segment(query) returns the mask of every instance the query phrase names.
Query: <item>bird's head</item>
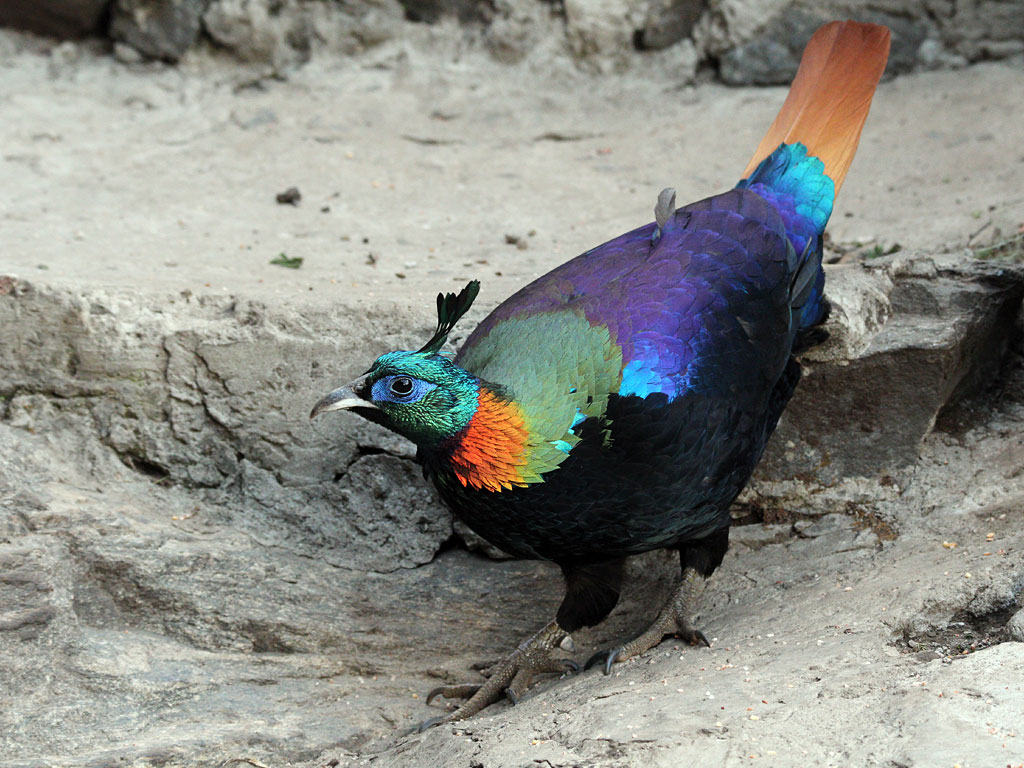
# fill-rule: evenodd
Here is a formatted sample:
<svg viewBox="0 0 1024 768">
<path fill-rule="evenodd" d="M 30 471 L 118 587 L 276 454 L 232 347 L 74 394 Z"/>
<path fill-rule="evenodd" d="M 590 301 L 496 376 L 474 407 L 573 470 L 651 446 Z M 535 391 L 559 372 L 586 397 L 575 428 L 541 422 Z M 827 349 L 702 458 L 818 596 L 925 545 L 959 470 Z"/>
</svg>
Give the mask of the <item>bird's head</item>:
<svg viewBox="0 0 1024 768">
<path fill-rule="evenodd" d="M 404 351 L 397 351 L 383 355 L 376 360 L 368 372 L 354 381 L 329 393 L 313 407 L 311 418 L 323 412 L 344 409 L 352 410 L 359 415 L 403 435 L 419 445 L 434 445 L 456 434 L 469 423 L 477 407 L 478 384 L 476 378 L 441 355 Z"/>
<path fill-rule="evenodd" d="M 438 294 L 438 325 L 434 336 L 419 351 L 395 351 L 380 356 L 365 374 L 354 381 L 327 394 L 312 409 L 311 418 L 323 412 L 346 409 L 401 434 L 421 446 L 435 445 L 455 435 L 469 423 L 477 408 L 479 383 L 476 378 L 438 353 L 454 324 L 468 310 L 479 290 L 479 283 L 473 280 L 458 294 Z"/>
</svg>

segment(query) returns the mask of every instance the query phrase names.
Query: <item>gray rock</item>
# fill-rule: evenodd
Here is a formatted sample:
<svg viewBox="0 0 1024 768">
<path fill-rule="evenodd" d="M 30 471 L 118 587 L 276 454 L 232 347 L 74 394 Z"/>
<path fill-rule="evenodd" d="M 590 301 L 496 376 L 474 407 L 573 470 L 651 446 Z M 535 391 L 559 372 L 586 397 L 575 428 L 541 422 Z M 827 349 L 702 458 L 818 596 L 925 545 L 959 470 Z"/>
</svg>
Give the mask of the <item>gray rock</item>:
<svg viewBox="0 0 1024 768">
<path fill-rule="evenodd" d="M 37 639 L 58 614 L 58 607 L 55 602 L 57 596 L 53 581 L 55 574 L 53 558 L 47 558 L 38 550 L 28 547 L 4 547 L 0 552 L 0 608 L 0 636 L 24 641 Z M 27 543 L 32 539 L 21 539 Z"/>
<path fill-rule="evenodd" d="M 883 24 L 890 29 L 892 37 L 887 73 L 892 74 L 910 71 L 917 64 L 919 50 L 929 31 L 925 21 L 876 11 L 853 10 L 848 13 L 830 13 L 826 7 L 792 5 L 784 9 L 749 39 L 728 51 L 720 60 L 720 74 L 726 82 L 735 85 L 752 84 L 767 85 L 772 84 L 787 85 L 795 76 L 803 50 L 816 29 L 833 18 L 851 17 L 861 21 Z"/>
<path fill-rule="evenodd" d="M 931 9 L 941 32 L 941 36 L 946 46 L 969 61 L 985 58 L 998 58 L 1019 54 L 1024 46 L 1024 16 L 1021 12 L 1020 4 L 1011 0 L 998 0 L 994 2 L 974 3 L 967 0 L 951 0 L 950 2 L 938 3 Z"/>
<path fill-rule="evenodd" d="M 123 64 L 138 64 L 144 61 L 145 57 L 135 48 L 123 42 L 118 41 L 114 43 L 113 50 L 114 57 Z"/>
<path fill-rule="evenodd" d="M 757 32 L 763 29 L 790 4 L 792 0 L 709 0 L 708 8 L 699 20 L 694 30 L 695 43 L 702 54 L 715 58 L 720 58 L 735 48 L 754 38 Z"/>
<path fill-rule="evenodd" d="M 176 61 L 205 34 L 216 45 L 242 61 L 269 65 L 277 70 L 305 63 L 318 50 L 348 57 L 410 32 L 409 24 L 429 24 L 437 29 L 419 39 L 484 45 L 501 62 L 517 64 L 546 39 L 552 42 L 546 52 L 565 48 L 587 68 L 603 72 L 626 69 L 641 60 L 635 50 L 657 51 L 692 38 L 698 60 L 717 62 L 721 78 L 731 84 L 786 84 L 795 72 L 804 44 L 818 24 L 838 17 L 885 23 L 893 32 L 889 74 L 915 69 L 956 67 L 972 60 L 1012 57 L 1024 51 L 1024 23 L 1015 0 L 981 3 L 955 0 L 923 6 L 898 0 L 866 6 L 854 0 L 829 0 L 823 3 L 798 0 L 568 0 L 563 4 L 526 0 L 349 0 L 343 4 L 297 0 L 10 0 L 0 5 L 0 23 L 63 38 L 94 34 L 110 8 L 109 36 L 119 45 L 118 58 L 131 62 L 130 48 L 147 58 Z"/>
<path fill-rule="evenodd" d="M 201 18 L 210 0 L 115 0 L 112 6 L 109 34 L 114 40 L 130 46 L 146 57 L 176 62 L 197 40 L 201 25 Z"/>
<path fill-rule="evenodd" d="M 1014 641 L 1024 643 L 1024 608 L 1016 612 L 1010 619 L 1007 624 L 1007 629 L 1010 639 Z"/>
<path fill-rule="evenodd" d="M 637 46 L 643 49 L 654 50 L 665 48 L 691 35 L 695 24 L 704 9 L 704 0 L 652 0 L 648 8 L 644 23 L 637 36 Z"/>
<path fill-rule="evenodd" d="M 282 485 L 272 473 L 243 459 L 239 481 L 242 499 L 225 521 L 251 533 L 266 546 L 282 546 L 301 555 L 319 558 L 338 566 L 383 572 L 429 563 L 452 533 L 451 515 L 423 481 L 418 467 L 410 461 L 392 456 L 371 454 L 356 459 L 334 485 L 295 488 Z"/>
<path fill-rule="evenodd" d="M 914 69 L 919 60 L 921 47 L 933 28 L 930 21 L 926 15 L 919 17 L 873 11 L 854 15 L 858 20 L 886 25 L 891 31 L 891 43 L 889 59 L 885 70 L 888 75 L 905 73 Z"/>
<path fill-rule="evenodd" d="M 641 0 L 565 0 L 566 33 L 568 42 L 573 54 L 599 71 L 606 72 L 623 68 L 629 55 L 634 49 L 633 40 L 635 31 L 643 26 L 647 4 Z"/>
<path fill-rule="evenodd" d="M 944 46 L 942 42 L 934 38 L 927 38 L 921 45 L 918 51 L 918 62 L 921 67 L 930 70 L 953 68 L 962 68 L 968 64 L 966 57 L 951 51 Z"/>
<path fill-rule="evenodd" d="M 485 22 L 490 21 L 494 9 L 490 3 L 479 3 L 472 0 L 399 0 L 404 10 L 407 19 L 414 22 L 425 23 L 436 23 L 445 18 L 453 18 L 462 23 Z"/>
<path fill-rule="evenodd" d="M 329 343 L 284 330 L 290 320 L 270 317 L 261 305 L 231 299 L 208 301 L 178 295 L 148 309 L 123 295 L 100 292 L 77 296 L 35 288 L 21 281 L 13 291 L 0 297 L 0 321 L 10 330 L 0 338 L 0 362 L 5 372 L 0 392 L 12 394 L 6 408 L 10 424 L 30 430 L 58 429 L 94 434 L 130 468 L 142 476 L 209 490 L 210 498 L 229 499 L 218 512 L 220 521 L 233 521 L 265 543 L 348 567 L 389 570 L 428 563 L 451 534 L 450 516 L 419 477 L 408 442 L 357 419 L 315 425 L 308 421 L 308 409 L 320 394 L 310 378 L 300 390 L 288 372 L 313 371 L 336 357 Z M 324 390 L 352 375 L 318 373 L 316 379 Z M 319 339 L 329 339 L 334 320 L 323 316 Z M 346 359 L 371 358 L 368 350 L 347 349 Z M 363 331 L 363 339 L 376 339 L 379 329 Z M 404 316 L 411 329 L 420 321 Z"/>
<path fill-rule="evenodd" d="M 242 61 L 267 64 L 277 69 L 306 62 L 319 49 L 342 55 L 352 55 L 397 36 L 404 13 L 397 0 L 366 0 L 342 4 L 326 3 L 306 3 L 296 0 L 213 0 L 203 16 L 203 26 L 212 41 Z"/>
<path fill-rule="evenodd" d="M 487 48 L 498 61 L 513 64 L 523 60 L 545 35 L 558 28 L 552 9 L 531 0 L 498 0 L 494 4 L 494 14 L 487 24 L 484 33 Z"/>
<path fill-rule="evenodd" d="M 812 540 L 807 548 L 815 554 L 831 557 L 839 553 L 855 552 L 859 550 L 874 550 L 878 545 L 878 537 L 868 530 L 858 530 L 848 515 L 835 513 L 826 515 L 806 526 L 798 526 L 800 537 Z"/>
<path fill-rule="evenodd" d="M 812 484 L 830 485 L 842 477 L 861 475 L 876 477 L 917 460 L 921 443 L 943 410 L 980 389 L 998 368 L 1014 335 L 1006 333 L 1020 313 L 1024 286 L 1024 274 L 1021 269 L 975 262 L 942 264 L 938 269 L 926 259 L 894 257 L 863 266 L 829 268 L 826 292 L 833 303 L 830 343 L 807 354 L 805 374 L 772 439 L 756 475 L 769 481 L 796 478 Z"/>
<path fill-rule="evenodd" d="M 769 544 L 773 544 L 783 541 L 792 535 L 793 527 L 787 524 L 764 525 L 758 524 L 734 525 L 730 531 L 730 545 L 741 545 L 751 549 L 758 549 Z"/>
<path fill-rule="evenodd" d="M 97 32 L 108 4 L 109 0 L 5 0 L 0 5 L 0 26 L 9 26 L 59 38 L 76 38 Z"/>
<path fill-rule="evenodd" d="M 264 62 L 280 65 L 297 56 L 287 41 L 294 25 L 289 12 L 270 16 L 269 3 L 258 0 L 219 0 L 211 5 L 203 17 L 203 25 L 206 32 L 216 44 L 226 49 L 242 61 L 253 62 Z"/>
<path fill-rule="evenodd" d="M 821 24 L 821 17 L 793 8 L 787 8 L 752 39 L 732 48 L 719 61 L 719 71 L 723 80 L 731 85 L 750 84 L 766 85 L 775 84 L 788 84 L 795 76 L 803 49 L 813 33 Z"/>
</svg>

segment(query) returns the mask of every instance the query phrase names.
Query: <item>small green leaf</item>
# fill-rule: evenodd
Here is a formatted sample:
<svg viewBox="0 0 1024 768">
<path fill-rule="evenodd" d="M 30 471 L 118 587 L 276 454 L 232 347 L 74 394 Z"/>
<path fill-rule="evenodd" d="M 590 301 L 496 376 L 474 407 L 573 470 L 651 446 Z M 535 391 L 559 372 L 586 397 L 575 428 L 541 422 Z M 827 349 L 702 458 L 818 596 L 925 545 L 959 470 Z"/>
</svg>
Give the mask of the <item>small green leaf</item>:
<svg viewBox="0 0 1024 768">
<path fill-rule="evenodd" d="M 269 263 L 273 265 L 277 265 L 291 269 L 296 269 L 300 268 L 303 262 L 303 257 L 288 257 L 285 253 L 281 252 L 276 258 L 272 259 Z"/>
</svg>

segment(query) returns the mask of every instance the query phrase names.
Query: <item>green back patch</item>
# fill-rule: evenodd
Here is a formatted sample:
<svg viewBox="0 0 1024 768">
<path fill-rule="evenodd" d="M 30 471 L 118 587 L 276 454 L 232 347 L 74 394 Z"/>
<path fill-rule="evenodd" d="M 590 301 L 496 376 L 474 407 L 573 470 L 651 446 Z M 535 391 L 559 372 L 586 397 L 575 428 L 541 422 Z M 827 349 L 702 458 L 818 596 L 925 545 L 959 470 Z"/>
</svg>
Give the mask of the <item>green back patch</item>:
<svg viewBox="0 0 1024 768">
<path fill-rule="evenodd" d="M 474 375 L 505 388 L 520 408 L 530 434 L 528 466 L 533 473 L 543 473 L 557 468 L 580 438 L 570 430 L 577 413 L 587 417 L 602 417 L 606 412 L 609 393 L 617 391 L 621 378 L 622 360 L 621 349 L 612 343 L 607 326 L 593 326 L 581 315 L 569 310 L 509 318 L 497 325 L 471 349 L 459 357 L 458 364 Z"/>
</svg>

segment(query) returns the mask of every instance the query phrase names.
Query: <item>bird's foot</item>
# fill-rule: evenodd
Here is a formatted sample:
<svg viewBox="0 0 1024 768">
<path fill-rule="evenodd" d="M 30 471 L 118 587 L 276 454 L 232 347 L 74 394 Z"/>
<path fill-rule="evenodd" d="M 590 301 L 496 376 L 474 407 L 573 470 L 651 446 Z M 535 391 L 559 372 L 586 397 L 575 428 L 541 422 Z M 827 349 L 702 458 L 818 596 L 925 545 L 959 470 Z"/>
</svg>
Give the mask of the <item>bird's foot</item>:
<svg viewBox="0 0 1024 768">
<path fill-rule="evenodd" d="M 613 663 L 624 661 L 642 654 L 657 645 L 668 635 L 675 635 L 691 644 L 700 644 L 710 647 L 710 643 L 702 631 L 693 626 L 692 619 L 704 586 L 704 578 L 694 570 L 689 568 L 684 572 L 682 581 L 655 621 L 640 635 L 621 647 L 601 651 L 593 655 L 585 664 L 585 670 L 599 664 L 603 664 L 605 674 L 610 674 Z"/>
<path fill-rule="evenodd" d="M 426 700 L 428 705 L 436 696 L 465 699 L 460 706 L 447 714 L 426 720 L 419 727 L 418 731 L 424 731 L 438 724 L 454 722 L 471 717 L 504 695 L 513 704 L 518 703 L 536 674 L 576 672 L 580 669 L 576 663 L 568 659 L 552 657 L 551 652 L 569 635 L 553 620 L 541 630 L 518 646 L 512 653 L 492 669 L 489 679 L 484 683 L 441 686 L 430 691 Z"/>
</svg>

